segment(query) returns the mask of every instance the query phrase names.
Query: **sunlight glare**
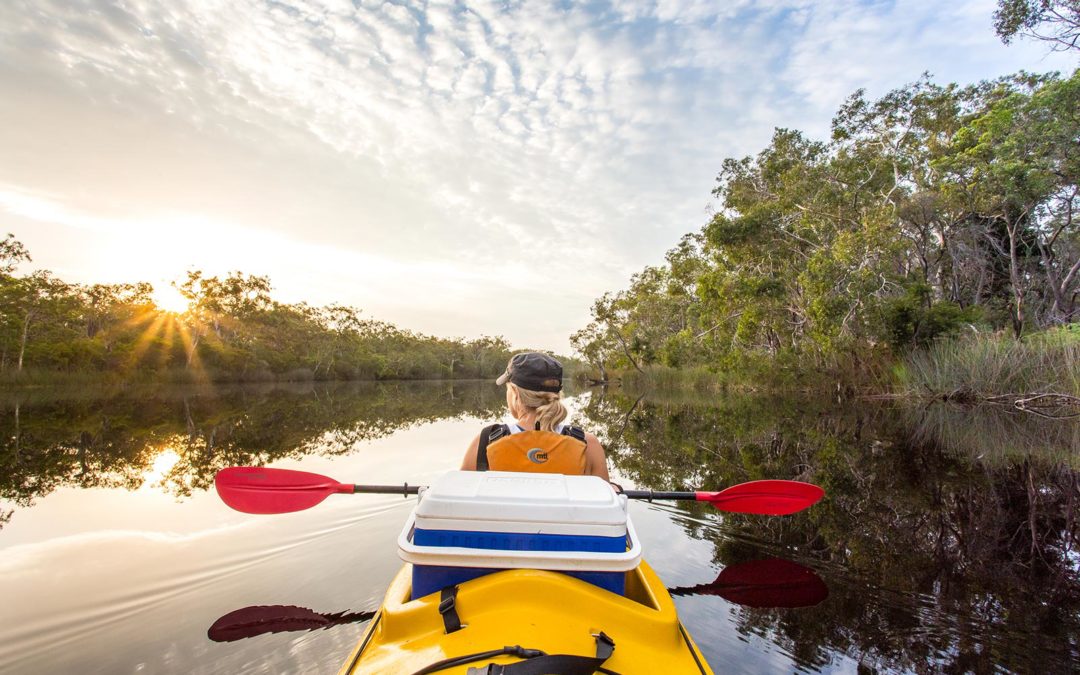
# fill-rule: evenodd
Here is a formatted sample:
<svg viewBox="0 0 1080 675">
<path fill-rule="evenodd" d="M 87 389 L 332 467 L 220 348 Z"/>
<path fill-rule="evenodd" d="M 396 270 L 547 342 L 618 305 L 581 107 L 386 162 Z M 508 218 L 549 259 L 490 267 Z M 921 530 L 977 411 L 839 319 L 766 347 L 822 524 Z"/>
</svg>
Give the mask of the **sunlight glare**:
<svg viewBox="0 0 1080 675">
<path fill-rule="evenodd" d="M 165 447 L 157 454 L 148 470 L 143 475 L 143 487 L 151 487 L 157 485 L 170 470 L 176 465 L 180 458 L 177 452 L 171 448 Z"/>
<path fill-rule="evenodd" d="M 189 301 L 174 287 L 170 285 L 155 288 L 153 292 L 153 302 L 162 310 L 176 314 L 181 314 L 185 312 L 189 309 Z"/>
</svg>

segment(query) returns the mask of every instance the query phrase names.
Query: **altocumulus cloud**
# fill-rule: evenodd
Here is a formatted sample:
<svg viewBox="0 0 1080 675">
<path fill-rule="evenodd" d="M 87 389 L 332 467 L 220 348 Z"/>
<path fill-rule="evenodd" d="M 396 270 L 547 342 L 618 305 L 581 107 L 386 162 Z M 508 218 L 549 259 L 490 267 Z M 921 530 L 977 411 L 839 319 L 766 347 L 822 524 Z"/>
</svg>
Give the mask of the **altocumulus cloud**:
<svg viewBox="0 0 1080 675">
<path fill-rule="evenodd" d="M 186 266 L 269 274 L 287 297 L 356 303 L 378 316 L 421 330 L 462 335 L 502 333 L 518 343 L 566 349 L 566 335 L 585 321 L 590 300 L 645 264 L 656 263 L 681 234 L 700 227 L 720 160 L 760 149 L 776 125 L 824 133 L 835 106 L 857 86 L 878 94 L 931 70 L 941 79 L 971 81 L 1024 67 L 1039 70 L 1069 67 L 1064 56 L 1045 57 L 1036 45 L 999 46 L 990 26 L 993 1 L 856 3 L 850 0 L 745 2 L 473 3 L 318 2 L 233 0 L 9 2 L 0 4 L 0 181 L 1 207 L 40 262 L 87 281 L 153 271 L 177 277 Z M 143 236 L 145 249 L 118 246 L 143 266 L 127 266 L 99 247 L 92 263 L 74 252 L 89 229 L 100 239 Z M 150 234 L 155 228 L 175 231 L 164 240 Z"/>
</svg>

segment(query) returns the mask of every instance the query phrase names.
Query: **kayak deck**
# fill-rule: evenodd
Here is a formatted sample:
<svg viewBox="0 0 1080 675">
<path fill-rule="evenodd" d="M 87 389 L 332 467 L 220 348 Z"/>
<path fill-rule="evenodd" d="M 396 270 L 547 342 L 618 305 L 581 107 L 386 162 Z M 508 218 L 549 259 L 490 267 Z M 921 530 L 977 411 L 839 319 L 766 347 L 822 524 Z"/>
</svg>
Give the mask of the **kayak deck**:
<svg viewBox="0 0 1080 675">
<path fill-rule="evenodd" d="M 440 596 L 438 592 L 410 601 L 412 569 L 407 563 L 390 585 L 381 608 L 342 670 L 342 675 L 354 673 L 413 673 L 445 659 L 517 645 L 550 653 L 593 657 L 596 652 L 596 634 L 603 632 L 615 642 L 614 653 L 601 667 L 623 675 L 635 673 L 708 674 L 712 672 L 678 620 L 673 602 L 657 575 L 644 562 L 627 574 L 625 597 L 559 573 L 524 569 L 504 570 L 459 585 L 455 607 L 464 628 L 447 635 L 439 610 Z M 502 655 L 437 671 L 449 675 L 464 675 L 471 667 L 480 668 L 489 663 L 507 664 L 521 661 L 514 656 Z"/>
</svg>

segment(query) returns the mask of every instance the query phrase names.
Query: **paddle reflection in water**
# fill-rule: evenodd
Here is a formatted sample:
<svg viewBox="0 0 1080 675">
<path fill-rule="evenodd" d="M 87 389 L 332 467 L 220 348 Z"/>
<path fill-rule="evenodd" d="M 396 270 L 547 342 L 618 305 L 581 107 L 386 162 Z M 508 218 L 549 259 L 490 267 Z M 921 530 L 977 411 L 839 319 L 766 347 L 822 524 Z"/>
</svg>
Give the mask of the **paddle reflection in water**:
<svg viewBox="0 0 1080 675">
<path fill-rule="evenodd" d="M 724 568 L 713 582 L 689 587 L 669 588 L 668 592 L 675 596 L 696 595 L 715 595 L 733 603 L 756 608 L 791 608 L 810 607 L 821 603 L 828 597 L 829 591 L 824 581 L 810 568 L 785 559 L 772 558 L 735 564 Z"/>
<path fill-rule="evenodd" d="M 788 560 L 769 559 L 738 564 L 725 568 L 713 582 L 692 587 L 667 589 L 673 595 L 715 595 L 734 603 L 757 608 L 793 608 L 814 606 L 828 597 L 828 587 L 811 569 Z M 368 621 L 376 615 L 374 611 L 357 612 L 319 613 L 307 608 L 283 605 L 245 607 L 228 613 L 217 619 L 207 632 L 209 639 L 216 642 L 230 642 L 269 633 L 318 630 L 349 623 Z"/>
<path fill-rule="evenodd" d="M 345 624 L 368 621 L 375 616 L 375 611 L 326 613 L 318 613 L 303 607 L 279 605 L 251 606 L 232 611 L 216 620 L 207 632 L 208 638 L 215 642 L 230 642 L 270 633 L 317 630 Z"/>
</svg>

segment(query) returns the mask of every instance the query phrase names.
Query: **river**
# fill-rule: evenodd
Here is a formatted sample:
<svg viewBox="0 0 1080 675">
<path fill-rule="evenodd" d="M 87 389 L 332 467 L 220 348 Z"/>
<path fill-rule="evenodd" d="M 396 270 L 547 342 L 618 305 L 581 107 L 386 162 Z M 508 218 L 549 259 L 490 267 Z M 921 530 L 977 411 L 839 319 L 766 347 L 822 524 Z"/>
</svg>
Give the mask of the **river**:
<svg viewBox="0 0 1080 675">
<path fill-rule="evenodd" d="M 778 518 L 722 513 L 704 504 L 630 504 L 646 557 L 675 595 L 679 615 L 717 672 L 1065 672 L 1080 664 L 1080 423 L 996 410 L 797 398 L 721 397 L 692 394 L 635 396 L 596 388 L 569 392 L 573 420 L 597 434 L 607 448 L 614 480 L 628 487 L 716 489 L 753 479 L 778 478 L 812 481 L 827 490 L 825 500 L 801 514 Z M 0 395 L 0 673 L 335 673 L 365 628 L 363 612 L 374 609 L 399 565 L 394 542 L 415 498 L 336 495 L 306 512 L 270 516 L 243 515 L 224 506 L 211 488 L 215 471 L 228 466 L 256 464 L 318 472 L 346 482 L 424 484 L 458 465 L 464 448 L 480 426 L 503 415 L 503 391 L 488 383 L 303 384 L 115 391 L 35 390 Z M 710 584 L 723 569 L 778 557 L 813 571 L 826 588 L 796 597 L 750 602 L 717 594 Z M 316 630 L 207 637 L 216 619 L 246 606 L 300 607 L 322 615 L 346 614 Z"/>
</svg>

